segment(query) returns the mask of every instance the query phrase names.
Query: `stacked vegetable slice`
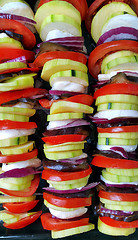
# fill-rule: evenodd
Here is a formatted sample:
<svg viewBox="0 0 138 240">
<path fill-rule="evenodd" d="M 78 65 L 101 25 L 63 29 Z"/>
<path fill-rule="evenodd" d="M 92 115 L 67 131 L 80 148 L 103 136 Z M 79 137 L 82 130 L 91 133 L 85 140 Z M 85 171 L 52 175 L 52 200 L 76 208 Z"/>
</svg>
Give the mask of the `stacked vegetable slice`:
<svg viewBox="0 0 138 240">
<path fill-rule="evenodd" d="M 90 55 L 88 63 L 89 71 L 94 78 L 99 80 L 96 85 L 94 96 L 97 111 L 91 121 L 97 125 L 98 139 L 97 149 L 91 164 L 101 168 L 101 183 L 99 187 L 99 193 L 100 203 L 96 208 L 99 215 L 98 226 L 99 231 L 105 234 L 116 236 L 122 235 L 126 236 L 135 232 L 138 225 L 138 195 L 137 191 L 138 177 L 137 168 L 138 170 L 137 157 L 137 137 L 138 131 L 137 126 L 138 122 L 137 99 L 138 92 L 137 85 L 137 73 L 138 69 L 137 62 L 138 44 L 135 40 L 137 30 L 137 26 L 132 19 L 137 23 L 136 13 L 132 10 L 131 5 L 138 7 L 135 1 L 130 1 L 130 6 L 124 1 L 114 1 L 110 2 L 97 0 L 91 5 L 86 23 L 88 29 L 91 33 L 93 38 L 98 45 Z M 98 29 L 97 26 L 97 20 L 100 21 Z M 121 8 L 127 10 L 123 12 L 120 11 Z"/>
<path fill-rule="evenodd" d="M 27 212 L 36 206 L 35 205 L 39 202 L 36 199 L 35 193 L 38 187 L 40 178 L 37 169 L 41 166 L 41 162 L 37 157 L 38 151 L 35 147 L 34 140 L 27 138 L 30 136 L 34 135 L 37 125 L 33 122 L 29 122 L 29 118 L 33 116 L 36 111 L 28 101 L 29 98 L 33 97 L 37 98 L 37 94 L 42 94 L 46 91 L 39 89 L 34 89 L 34 78 L 37 74 L 38 69 L 34 68 L 30 69 L 27 64 L 34 60 L 34 53 L 30 50 L 36 45 L 36 40 L 34 35 L 24 24 L 18 21 L 23 19 L 9 13 L 4 13 L 0 15 L 0 26 L 1 34 L 0 48 L 1 53 L 0 60 L 0 77 L 1 81 L 0 86 L 0 151 L 0 162 L 2 165 L 0 171 L 0 201 L 5 209 L 1 211 L 0 215 L 5 227 L 12 229 L 16 229 L 24 227 L 32 223 L 41 215 L 41 211 L 37 212 Z"/>
<path fill-rule="evenodd" d="M 35 20 L 37 23 L 36 28 L 39 34 L 42 41 L 46 41 L 52 39 L 60 37 L 60 38 L 64 37 L 75 36 L 82 36 L 81 23 L 81 21 L 85 19 L 84 18 L 87 12 L 88 7 L 86 1 L 82 1 L 83 6 L 81 5 L 80 4 L 79 0 L 75 1 L 58 1 L 51 0 L 53 1 L 40 1 L 35 16 Z"/>
<path fill-rule="evenodd" d="M 41 76 L 45 81 L 49 81 L 52 88 L 49 92 L 48 99 L 42 99 L 38 102 L 45 108 L 50 110 L 50 113 L 47 118 L 48 122 L 49 122 L 45 132 L 43 133 L 44 149 L 46 160 L 44 163 L 44 169 L 41 177 L 46 180 L 50 185 L 48 188 L 45 188 L 44 197 L 44 203 L 49 209 L 50 213 L 43 214 L 41 218 L 44 229 L 52 230 L 52 237 L 55 238 L 76 234 L 94 229 L 94 224 L 88 223 L 90 218 L 85 216 L 87 211 L 86 207 L 91 205 L 92 201 L 91 188 L 95 187 L 97 183 L 95 183 L 85 188 L 92 171 L 91 168 L 87 162 L 87 154 L 83 152 L 86 137 L 89 135 L 90 128 L 89 127 L 90 123 L 86 119 L 86 115 L 93 112 L 91 105 L 93 101 L 93 97 L 85 93 L 87 90 L 88 82 L 86 62 L 87 62 L 86 56 L 81 53 L 70 51 L 53 51 L 40 54 L 35 60 L 33 64 L 37 64 L 39 57 L 41 60 L 41 54 L 46 56 L 42 59 L 39 66 L 43 64 Z"/>
</svg>

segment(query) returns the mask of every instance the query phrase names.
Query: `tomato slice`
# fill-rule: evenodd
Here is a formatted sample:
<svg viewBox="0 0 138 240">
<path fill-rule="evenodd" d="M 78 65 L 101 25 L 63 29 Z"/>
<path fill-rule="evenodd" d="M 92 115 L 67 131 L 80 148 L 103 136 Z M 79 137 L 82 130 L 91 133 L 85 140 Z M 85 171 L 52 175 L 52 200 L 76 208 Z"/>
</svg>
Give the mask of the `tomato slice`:
<svg viewBox="0 0 138 240">
<path fill-rule="evenodd" d="M 138 95 L 138 85 L 133 83 L 132 84 L 126 83 L 117 83 L 115 84 L 110 84 L 106 85 L 99 89 L 94 93 L 94 99 L 95 99 L 100 96 L 106 95 L 117 94 L 123 94 L 134 95 Z"/>
<path fill-rule="evenodd" d="M 94 100 L 92 96 L 87 94 L 77 94 L 79 95 L 69 97 L 65 99 L 64 100 L 64 101 L 68 101 L 73 102 L 84 104 L 90 106 L 93 102 Z M 41 105 L 43 107 L 47 109 L 51 109 L 50 108 L 54 102 L 58 101 L 62 101 L 62 99 L 58 100 L 50 99 L 52 100 L 44 99 L 40 99 L 39 102 Z"/>
<path fill-rule="evenodd" d="M 37 211 L 39 212 L 34 212 L 34 214 L 24 218 L 20 219 L 20 220 L 13 223 L 9 224 L 4 223 L 3 226 L 10 229 L 18 229 L 23 228 L 29 225 L 34 222 L 39 218 L 42 213 L 42 211 Z"/>
<path fill-rule="evenodd" d="M 70 135 L 59 135 L 44 137 L 41 139 L 46 143 L 52 145 L 62 144 L 63 143 L 68 142 L 72 142 L 83 141 L 86 137 L 86 135 L 68 134 Z"/>
<path fill-rule="evenodd" d="M 90 34 L 91 32 L 91 23 L 93 18 L 98 11 L 105 5 L 112 2 L 122 2 L 130 5 L 130 8 L 132 5 L 133 10 L 135 5 L 135 9 L 137 16 L 138 14 L 138 9 L 137 0 L 95 0 L 90 6 L 88 10 L 88 12 L 85 19 L 85 24 L 87 29 Z"/>
<path fill-rule="evenodd" d="M 27 62 L 31 62 L 33 61 L 35 57 L 35 53 L 32 51 L 22 49 L 12 48 L 1 48 L 0 51 L 1 51 L 0 58 L 0 63 L 2 63 L 11 59 L 17 58 L 22 56 L 26 56 L 25 57 L 27 61 Z M 3 73 L 2 71 L 1 74 Z"/>
<path fill-rule="evenodd" d="M 67 219 L 68 220 L 63 219 L 53 218 L 53 216 L 49 213 L 45 213 L 41 215 L 41 222 L 44 229 L 49 230 L 56 230 L 54 231 L 62 230 L 66 229 L 73 228 L 81 226 L 86 225 L 89 223 L 89 218 L 82 218 L 78 220 L 75 220 L 71 219 L 73 220 Z"/>
<path fill-rule="evenodd" d="M 129 132 L 138 132 L 138 125 L 133 125 L 131 126 L 122 126 L 116 127 L 104 128 L 100 128 L 98 127 L 97 129 L 99 134 L 100 133 L 114 133 Z"/>
<path fill-rule="evenodd" d="M 77 198 L 71 197 L 73 198 L 67 198 L 56 196 L 55 195 L 44 192 L 43 194 L 43 198 L 49 202 L 51 204 L 59 207 L 68 208 L 77 208 L 86 206 L 90 206 L 92 203 L 92 197 L 82 198 Z"/>
<path fill-rule="evenodd" d="M 9 120 L 0 120 L 0 130 L 13 129 L 30 129 L 37 128 L 37 126 L 35 122 L 28 122 L 26 125 L 26 122 L 21 122 Z"/>
<path fill-rule="evenodd" d="M 39 201 L 40 200 L 33 200 L 29 202 L 10 203 L 5 203 L 3 204 L 3 208 L 10 212 L 15 213 L 24 213 L 32 209 L 36 206 Z"/>
<path fill-rule="evenodd" d="M 93 102 L 94 100 L 92 96 L 87 94 L 77 94 L 79 95 L 68 97 L 70 98 L 67 98 L 63 101 L 67 101 L 74 102 L 84 104 L 90 106 Z"/>
<path fill-rule="evenodd" d="M 84 20 L 86 16 L 88 9 L 88 5 L 86 0 L 62 0 L 60 1 L 65 1 L 71 4 L 80 12 L 82 20 Z M 42 6 L 44 4 L 53 0 L 40 0 L 39 5 L 38 3 L 38 8 Z"/>
<path fill-rule="evenodd" d="M 22 42 L 23 46 L 27 49 L 32 49 L 35 45 L 36 43 L 36 39 L 34 34 L 23 24 L 19 22 L 14 20 L 1 18 L 0 21 L 0 30 L 9 30 L 15 33 L 20 34 L 23 36 Z"/>
<path fill-rule="evenodd" d="M 37 56 L 37 57 L 33 63 L 32 62 L 32 66 L 42 68 L 44 64 L 48 61 L 55 59 L 68 59 L 86 64 L 87 63 L 87 59 L 85 55 L 81 53 L 77 52 L 69 51 L 52 51 L 50 52 L 45 52 Z"/>
<path fill-rule="evenodd" d="M 101 190 L 98 195 L 99 197 L 104 198 L 109 200 L 118 201 L 124 201 L 128 202 L 127 201 L 129 202 L 138 201 L 138 193 L 124 193 L 112 192 L 108 192 Z"/>
<path fill-rule="evenodd" d="M 40 179 L 39 175 L 35 175 L 34 178 L 31 183 L 31 186 L 27 189 L 20 191 L 9 190 L 1 188 L 0 189 L 1 192 L 7 195 L 11 196 L 15 196 L 22 197 L 29 196 L 33 195 L 36 191 L 38 187 L 40 180 Z"/>
<path fill-rule="evenodd" d="M 115 220 L 109 217 L 100 217 L 102 216 L 99 217 L 102 222 L 112 227 L 121 228 L 137 228 L 138 226 L 138 220 L 135 220 L 131 222 L 127 222 Z"/>
<path fill-rule="evenodd" d="M 18 68 L 14 69 L 8 69 L 0 72 L 0 74 L 13 73 L 17 73 L 23 70 L 25 71 L 34 72 L 38 72 L 39 70 L 39 68 Z"/>
<path fill-rule="evenodd" d="M 111 158 L 100 155 L 97 155 L 96 157 L 95 155 L 91 163 L 96 166 L 104 168 L 112 168 L 125 169 L 129 169 L 138 168 L 138 161 L 119 159 Z"/>
<path fill-rule="evenodd" d="M 119 40 L 117 41 L 113 41 L 104 43 L 98 46 L 90 53 L 88 61 L 88 68 L 90 73 L 93 77 L 97 79 L 99 74 L 101 70 L 102 59 L 106 56 L 114 52 L 124 50 L 128 50 L 133 52 L 138 53 L 138 42 L 131 40 Z"/>
<path fill-rule="evenodd" d="M 21 154 L 17 154 L 13 155 L 14 154 L 10 155 L 1 155 L 0 153 L 0 163 L 10 163 L 15 162 L 28 160 L 34 158 L 38 155 L 38 151 L 39 150 L 35 149 L 33 151 Z"/>
<path fill-rule="evenodd" d="M 81 171 L 73 172 L 63 172 L 59 171 L 46 168 L 43 170 L 42 175 L 42 179 L 54 181 L 65 181 L 78 179 L 83 178 L 91 174 L 92 170 L 90 166 L 88 167 L 90 168 Z"/>
<path fill-rule="evenodd" d="M 4 92 L 0 92 L 0 105 L 7 102 L 14 100 L 16 100 L 20 98 L 28 98 L 36 95 L 40 95 L 44 93 L 45 90 L 44 89 L 34 88 L 26 88 L 28 89 L 18 90 Z"/>
</svg>

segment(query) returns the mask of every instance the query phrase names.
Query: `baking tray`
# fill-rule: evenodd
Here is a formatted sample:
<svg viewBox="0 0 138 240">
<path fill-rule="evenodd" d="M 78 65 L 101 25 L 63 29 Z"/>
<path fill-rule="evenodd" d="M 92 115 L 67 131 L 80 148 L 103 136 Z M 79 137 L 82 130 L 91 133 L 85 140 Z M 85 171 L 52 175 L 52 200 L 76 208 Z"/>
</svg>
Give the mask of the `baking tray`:
<svg viewBox="0 0 138 240">
<path fill-rule="evenodd" d="M 9 239 L 14 240 L 52 240 L 50 231 L 44 230 L 41 224 L 40 217 L 37 221 L 26 227 L 22 229 L 15 230 L 7 229 L 3 227 L 2 223 L 0 223 L 0 239 L 7 240 Z M 97 240 L 114 240 L 112 239 L 119 240 L 138 240 L 138 230 L 133 234 L 128 236 L 127 238 L 126 236 L 120 237 L 110 236 L 100 233 L 97 229 L 97 218 L 96 216 L 92 217 L 92 222 L 96 225 L 95 229 L 86 233 L 84 233 L 77 235 L 70 236 L 65 238 L 61 238 L 61 240 L 63 239 L 72 240 L 88 240 L 92 239 Z M 85 27 L 85 26 L 84 22 L 82 25 L 82 29 L 83 35 L 85 39 L 85 43 L 88 53 L 89 55 L 94 48 L 96 46 L 91 37 L 88 33 Z M 37 192 L 40 193 L 39 197 L 40 201 L 39 205 L 38 205 L 36 210 L 42 210 L 44 214 L 47 210 L 46 208 L 43 204 L 42 195 L 42 189 L 45 185 L 45 182 L 41 180 L 40 185 L 40 186 Z M 26 2 L 28 2 L 32 8 L 33 9 L 36 2 L 36 0 L 26 0 Z M 38 114 L 37 118 L 40 122 L 40 127 L 41 125 L 41 117 L 43 118 L 41 110 Z M 87 0 L 88 4 L 89 7 L 94 0 Z M 36 140 L 37 142 L 42 138 L 39 135 L 39 139 L 36 135 Z M 89 74 L 90 83 L 94 81 L 90 75 Z M 40 40 L 38 36 L 38 41 Z M 0 205 L 0 211 L 1 209 L 2 205 L 1 207 Z M 45 87 L 44 85 L 41 87 Z"/>
</svg>

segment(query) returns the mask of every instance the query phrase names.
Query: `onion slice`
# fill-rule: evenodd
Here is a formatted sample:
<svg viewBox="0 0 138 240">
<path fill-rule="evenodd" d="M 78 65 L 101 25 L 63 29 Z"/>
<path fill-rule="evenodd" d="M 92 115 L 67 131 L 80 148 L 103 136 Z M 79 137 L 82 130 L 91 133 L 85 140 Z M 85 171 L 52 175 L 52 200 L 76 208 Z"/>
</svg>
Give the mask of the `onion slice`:
<svg viewBox="0 0 138 240">
<path fill-rule="evenodd" d="M 138 30 L 134 28 L 130 27 L 117 27 L 119 28 L 115 28 L 108 31 L 103 34 L 99 39 L 97 43 L 97 46 L 103 44 L 103 43 L 112 41 L 117 40 L 122 40 L 126 39 L 131 40 L 129 39 L 134 40 L 136 40 L 137 42 L 138 38 Z"/>
<path fill-rule="evenodd" d="M 0 13 L 0 18 L 4 18 L 18 21 L 23 22 L 29 23 L 32 24 L 37 24 L 35 23 L 37 22 L 32 19 L 25 17 L 21 16 L 8 13 Z"/>
<path fill-rule="evenodd" d="M 64 190 L 58 190 L 54 188 L 50 187 L 43 188 L 44 190 L 55 193 L 60 193 L 58 194 L 63 193 L 75 193 L 84 191 L 89 190 L 97 186 L 98 184 L 99 186 L 99 182 L 94 182 L 87 185 L 88 186 L 83 187 L 80 189 L 74 188 L 76 189 Z"/>
<path fill-rule="evenodd" d="M 130 188 L 131 186 L 131 188 L 135 187 L 135 189 L 138 185 L 138 182 L 125 182 L 117 183 L 106 180 L 103 176 L 100 176 L 101 179 L 107 187 L 111 187 L 126 188 Z"/>
<path fill-rule="evenodd" d="M 19 178 L 24 177 L 29 175 L 41 173 L 41 171 L 38 171 L 33 168 L 20 168 L 22 169 L 17 168 L 15 169 L 4 172 L 0 174 L 0 178 Z"/>
</svg>

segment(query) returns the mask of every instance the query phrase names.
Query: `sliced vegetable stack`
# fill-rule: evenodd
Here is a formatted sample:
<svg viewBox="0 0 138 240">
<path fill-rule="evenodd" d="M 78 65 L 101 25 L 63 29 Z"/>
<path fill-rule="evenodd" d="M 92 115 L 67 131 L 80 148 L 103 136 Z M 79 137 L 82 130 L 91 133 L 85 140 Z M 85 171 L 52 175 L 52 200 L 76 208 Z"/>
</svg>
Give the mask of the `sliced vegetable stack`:
<svg viewBox="0 0 138 240">
<path fill-rule="evenodd" d="M 93 109 L 91 106 L 93 102 L 93 97 L 84 92 L 87 92 L 88 80 L 86 63 L 87 61 L 86 56 L 81 53 L 70 51 L 53 51 L 44 53 L 45 57 L 40 64 L 44 64 L 41 75 L 42 79 L 49 82 L 52 87 L 50 91 L 47 99 L 42 99 L 39 101 L 42 106 L 50 111 L 47 117 L 48 124 L 46 130 L 43 134 L 45 136 L 41 139 L 45 142 L 44 147 L 44 151 L 46 158 L 44 165 L 44 169 L 41 177 L 46 180 L 49 185 L 45 190 L 43 197 L 44 197 L 44 203 L 49 209 L 50 213 L 44 213 L 41 217 L 43 228 L 52 231 L 52 238 L 59 238 L 84 232 L 86 232 L 94 228 L 93 224 L 89 222 L 89 217 L 86 213 L 88 209 L 87 209 L 92 203 L 92 189 L 98 183 L 88 184 L 89 178 L 92 170 L 87 161 L 87 154 L 83 152 L 87 136 L 89 135 L 90 127 L 90 123 L 86 120 L 86 116 L 93 113 Z M 36 63 L 39 57 L 39 56 L 35 59 L 34 63 Z"/>
<path fill-rule="evenodd" d="M 129 1 L 129 6 L 127 1 L 109 1 L 97 0 L 90 6 L 86 24 L 87 28 L 91 33 L 93 40 L 97 43 L 97 47 L 91 52 L 88 62 L 89 71 L 94 78 L 99 80 L 95 86 L 95 91 L 94 95 L 97 111 L 91 119 L 97 125 L 98 139 L 97 148 L 93 157 L 92 164 L 101 169 L 101 183 L 98 188 L 100 202 L 96 209 L 99 215 L 98 226 L 99 231 L 105 234 L 116 236 L 122 235 L 127 236 L 135 232 L 138 225 L 138 197 L 137 193 L 138 175 L 137 153 L 138 125 L 138 113 L 137 104 L 138 100 L 137 77 L 138 68 L 137 61 L 138 46 L 137 39 L 137 5 L 136 1 Z"/>
<path fill-rule="evenodd" d="M 28 100 L 33 97 L 37 99 L 37 96 L 45 93 L 45 91 L 38 88 L 34 89 L 34 79 L 37 75 L 38 68 L 28 68 L 28 64 L 34 60 L 34 54 L 31 50 L 36 44 L 35 34 L 25 25 L 28 23 L 31 29 L 35 22 L 33 19 L 32 11 L 30 7 L 24 2 L 1 1 L 0 26 L 0 50 L 1 54 L 0 59 L 0 135 L 0 161 L 1 165 L 0 172 L 0 202 L 5 210 L 0 211 L 0 219 L 4 222 L 3 226 L 7 228 L 14 229 L 22 228 L 34 222 L 41 215 L 41 211 L 35 212 L 27 212 L 35 207 L 38 202 L 35 193 L 38 187 L 40 179 L 39 175 L 40 171 L 36 170 L 41 166 L 41 160 L 37 158 L 38 153 L 33 138 L 37 127 L 36 123 L 29 121 L 29 118 L 33 116 L 36 111 L 33 107 L 33 104 Z M 24 16 L 23 12 L 27 12 Z M 9 6 L 11 6 L 11 12 L 9 7 Z M 14 13 L 13 9 L 16 9 Z"/>
</svg>

